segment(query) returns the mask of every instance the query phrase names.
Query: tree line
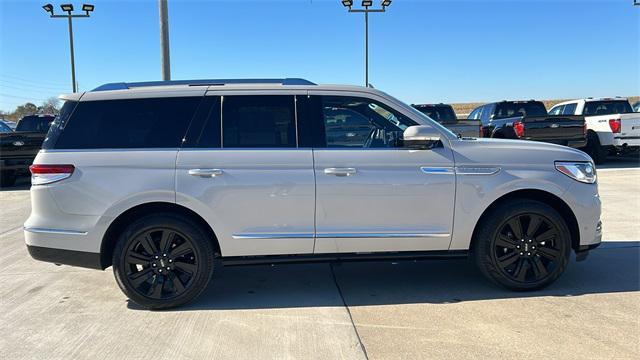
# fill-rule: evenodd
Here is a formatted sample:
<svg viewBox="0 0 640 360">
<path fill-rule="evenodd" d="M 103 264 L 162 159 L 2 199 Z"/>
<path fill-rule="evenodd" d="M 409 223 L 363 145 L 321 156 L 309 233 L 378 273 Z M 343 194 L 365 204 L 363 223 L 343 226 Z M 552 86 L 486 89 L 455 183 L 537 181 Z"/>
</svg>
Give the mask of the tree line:
<svg viewBox="0 0 640 360">
<path fill-rule="evenodd" d="M 60 108 L 60 100 L 55 97 L 51 97 L 38 106 L 31 102 L 26 103 L 18 106 L 16 108 L 13 112 L 6 112 L 0 111 L 0 119 L 11 121 L 17 121 L 21 119 L 25 116 L 40 114 L 47 114 L 58 115 Z"/>
</svg>

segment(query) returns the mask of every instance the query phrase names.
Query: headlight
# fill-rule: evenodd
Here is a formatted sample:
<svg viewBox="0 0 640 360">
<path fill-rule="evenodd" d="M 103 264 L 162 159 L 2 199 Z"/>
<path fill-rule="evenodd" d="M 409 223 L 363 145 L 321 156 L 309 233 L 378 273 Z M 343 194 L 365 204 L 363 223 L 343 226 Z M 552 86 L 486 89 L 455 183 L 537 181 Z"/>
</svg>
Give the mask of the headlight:
<svg viewBox="0 0 640 360">
<path fill-rule="evenodd" d="M 562 173 L 580 182 L 592 184 L 596 182 L 596 170 L 594 166 L 591 162 L 555 162 L 555 168 Z"/>
</svg>

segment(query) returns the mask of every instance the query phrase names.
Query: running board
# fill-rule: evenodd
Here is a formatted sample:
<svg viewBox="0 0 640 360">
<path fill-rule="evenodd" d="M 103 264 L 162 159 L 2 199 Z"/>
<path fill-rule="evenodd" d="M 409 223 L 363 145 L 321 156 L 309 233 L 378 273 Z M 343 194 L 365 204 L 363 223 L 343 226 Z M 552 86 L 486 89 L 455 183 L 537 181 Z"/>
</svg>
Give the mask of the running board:
<svg viewBox="0 0 640 360">
<path fill-rule="evenodd" d="M 386 252 L 364 253 L 348 253 L 314 254 L 282 255 L 231 257 L 222 257 L 221 259 L 223 266 L 254 265 L 275 264 L 298 263 L 348 262 L 363 261 L 400 261 L 423 260 L 446 259 L 463 259 L 468 257 L 468 251 L 464 250 L 457 250 L 453 251 L 435 251 L 413 252 Z"/>
</svg>

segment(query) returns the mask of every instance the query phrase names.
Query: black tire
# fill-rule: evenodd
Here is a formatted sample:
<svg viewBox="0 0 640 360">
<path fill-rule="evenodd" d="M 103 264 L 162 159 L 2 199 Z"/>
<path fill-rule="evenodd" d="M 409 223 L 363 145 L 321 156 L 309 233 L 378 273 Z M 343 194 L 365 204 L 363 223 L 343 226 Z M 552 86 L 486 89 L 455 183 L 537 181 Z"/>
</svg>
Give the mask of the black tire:
<svg viewBox="0 0 640 360">
<path fill-rule="evenodd" d="M 514 200 L 500 205 L 485 216 L 474 235 L 472 253 L 476 264 L 484 275 L 491 281 L 508 289 L 516 291 L 526 291 L 544 288 L 556 280 L 565 270 L 569 262 L 571 247 L 571 235 L 566 223 L 557 211 L 543 203 L 531 200 Z"/>
<path fill-rule="evenodd" d="M 16 176 L 15 172 L 11 171 L 3 171 L 0 175 L 0 187 L 10 187 L 15 185 L 17 177 Z"/>
<path fill-rule="evenodd" d="M 165 309 L 180 306 L 197 298 L 207 287 L 214 271 L 214 250 L 206 231 L 187 217 L 178 214 L 162 213 L 143 217 L 130 224 L 122 233 L 114 250 L 112 262 L 115 277 L 119 286 L 128 298 L 143 307 L 150 309 Z"/>
<path fill-rule="evenodd" d="M 601 164 L 605 163 L 608 154 L 608 150 L 601 145 L 598 135 L 592 131 L 587 132 L 587 144 L 583 151 L 590 155 L 593 160 L 595 164 Z"/>
</svg>

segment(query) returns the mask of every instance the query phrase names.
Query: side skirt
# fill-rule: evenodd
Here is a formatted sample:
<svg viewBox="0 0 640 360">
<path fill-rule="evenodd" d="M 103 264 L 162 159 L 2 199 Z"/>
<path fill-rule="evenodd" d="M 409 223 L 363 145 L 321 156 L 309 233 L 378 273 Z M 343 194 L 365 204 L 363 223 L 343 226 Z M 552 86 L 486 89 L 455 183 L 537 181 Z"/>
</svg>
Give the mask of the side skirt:
<svg viewBox="0 0 640 360">
<path fill-rule="evenodd" d="M 463 259 L 468 257 L 468 251 L 464 250 L 457 250 L 453 251 L 436 251 L 414 252 L 387 252 L 365 253 L 349 253 L 315 254 L 285 255 L 259 256 L 233 257 L 222 257 L 222 265 L 227 266 L 252 265 L 300 263 L 346 262 L 365 261 L 402 261 L 423 260 L 446 259 Z"/>
</svg>

